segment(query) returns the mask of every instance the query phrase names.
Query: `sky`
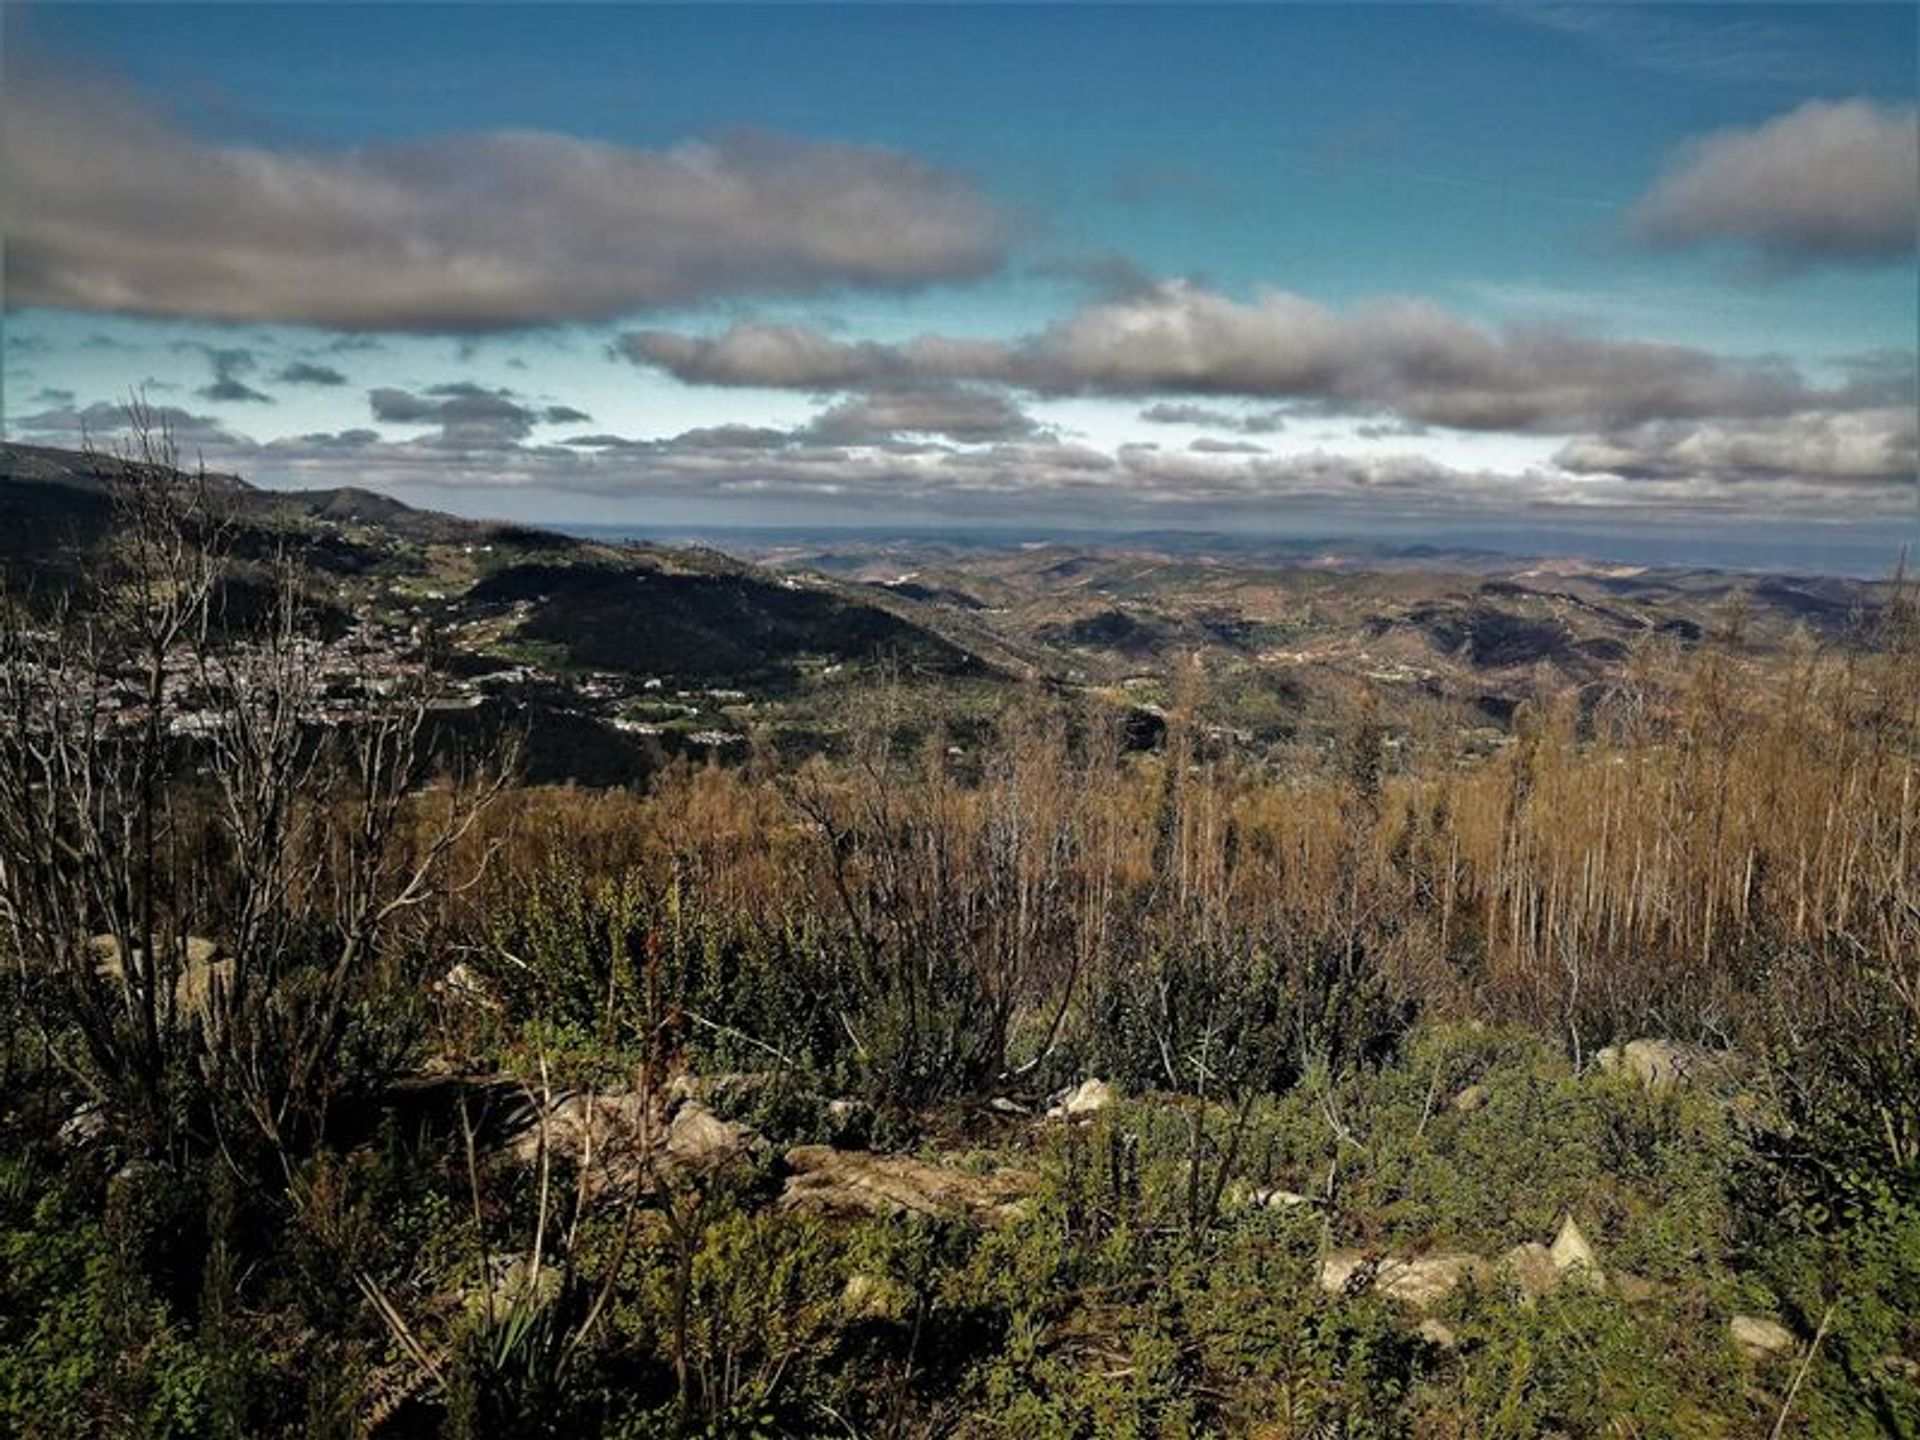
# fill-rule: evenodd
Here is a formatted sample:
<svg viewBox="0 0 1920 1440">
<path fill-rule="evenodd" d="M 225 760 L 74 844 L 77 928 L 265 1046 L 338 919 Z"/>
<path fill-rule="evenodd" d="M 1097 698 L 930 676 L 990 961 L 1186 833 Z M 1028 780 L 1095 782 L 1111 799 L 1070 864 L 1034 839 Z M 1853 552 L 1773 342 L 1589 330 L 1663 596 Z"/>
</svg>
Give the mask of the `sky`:
<svg viewBox="0 0 1920 1440">
<path fill-rule="evenodd" d="M 1744 537 L 1773 557 L 1874 566 L 1920 535 L 1915 382 L 1920 42 L 1913 5 L 640 6 L 8 4 L 4 8 L 5 436 L 34 444 L 114 443 L 130 395 L 155 407 L 189 455 L 267 486 L 362 485 L 455 513 L 647 531 L 735 525 L 1048 531 L 1154 529 L 1458 539 L 1524 534 L 1537 549 L 1600 554 L 1639 534 L 1678 554 Z"/>
</svg>

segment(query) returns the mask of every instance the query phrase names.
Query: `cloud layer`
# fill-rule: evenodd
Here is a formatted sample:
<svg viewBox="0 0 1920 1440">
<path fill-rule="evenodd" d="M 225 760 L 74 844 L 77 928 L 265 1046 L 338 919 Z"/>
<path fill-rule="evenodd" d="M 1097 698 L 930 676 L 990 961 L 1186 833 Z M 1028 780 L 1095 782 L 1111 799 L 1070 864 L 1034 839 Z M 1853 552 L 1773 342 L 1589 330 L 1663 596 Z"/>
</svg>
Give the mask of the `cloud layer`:
<svg viewBox="0 0 1920 1440">
<path fill-rule="evenodd" d="M 1507 472 L 1450 465 L 1415 455 L 1265 454 L 1244 443 L 1225 442 L 1172 450 L 1137 443 L 1109 451 L 1044 432 L 961 444 L 920 431 L 847 428 L 848 440 L 834 440 L 836 406 L 793 430 L 741 425 L 708 426 L 657 439 L 583 433 L 556 445 L 516 437 L 548 414 L 507 394 L 456 384 L 419 391 L 374 391 L 370 401 L 382 422 L 433 425 L 416 439 L 391 439 L 367 427 L 255 441 L 206 416 L 171 409 L 165 416 L 184 445 L 212 466 L 276 484 L 332 485 L 345 478 L 433 502 L 434 492 L 524 491 L 633 501 L 694 500 L 753 516 L 768 504 L 803 505 L 811 513 L 927 513 L 984 524 L 1039 517 L 1082 524 L 1215 523 L 1286 525 L 1289 516 L 1347 514 L 1365 522 L 1478 521 L 1495 524 L 1581 513 L 1686 523 L 1773 515 L 1777 520 L 1909 523 L 1914 515 L 1914 437 L 1912 416 L 1895 408 L 1841 417 L 1803 416 L 1731 428 L 1715 423 L 1662 422 L 1568 443 L 1550 464 Z M 43 443 L 72 443 L 81 428 L 108 439 L 121 419 L 118 406 L 61 407 L 15 420 L 16 434 Z M 902 411 L 901 424 L 932 425 L 936 415 Z"/>
<path fill-rule="evenodd" d="M 1243 301 L 1187 281 L 1167 281 L 1139 294 L 1089 304 L 1028 339 L 1005 343 L 923 337 L 900 345 L 842 341 L 810 328 L 740 323 L 711 338 L 652 329 L 630 333 L 620 342 L 628 357 L 692 383 L 827 391 L 962 380 L 995 382 L 1043 394 L 1229 396 L 1310 401 L 1332 410 L 1472 430 L 1554 433 L 1622 427 L 1654 420 L 1779 414 L 1810 406 L 1854 403 L 1844 393 L 1812 391 L 1790 367 L 1774 362 L 1739 362 L 1680 345 L 1597 338 L 1545 327 L 1487 330 L 1426 301 L 1390 299 L 1343 313 L 1291 292 L 1268 288 Z"/>
<path fill-rule="evenodd" d="M 1658 247 L 1723 242 L 1749 247 L 1773 263 L 1896 261 L 1914 255 L 1920 218 L 1920 111 L 1855 99 L 1835 103 L 1809 102 L 1758 127 L 1725 129 L 1691 144 L 1632 212 L 1634 233 Z"/>
<path fill-rule="evenodd" d="M 1740 422 L 1662 422 L 1570 442 L 1555 455 L 1555 464 L 1574 473 L 1605 473 L 1632 479 L 1706 478 L 1721 482 L 1798 478 L 1825 484 L 1913 486 L 1920 458 L 1915 412 L 1911 405 L 1841 414 L 1814 412 Z"/>
<path fill-rule="evenodd" d="M 345 150 L 271 149 L 210 144 L 191 136 L 113 82 L 58 74 L 42 58 L 10 63 L 0 153 L 7 214 L 9 303 L 203 318 L 289 321 L 360 330 L 470 331 L 616 316 L 636 309 L 748 293 L 803 293 L 843 286 L 905 288 L 988 273 L 1003 262 L 1006 218 L 966 181 L 892 150 L 740 132 L 656 152 L 530 131 L 487 132 Z"/>
</svg>

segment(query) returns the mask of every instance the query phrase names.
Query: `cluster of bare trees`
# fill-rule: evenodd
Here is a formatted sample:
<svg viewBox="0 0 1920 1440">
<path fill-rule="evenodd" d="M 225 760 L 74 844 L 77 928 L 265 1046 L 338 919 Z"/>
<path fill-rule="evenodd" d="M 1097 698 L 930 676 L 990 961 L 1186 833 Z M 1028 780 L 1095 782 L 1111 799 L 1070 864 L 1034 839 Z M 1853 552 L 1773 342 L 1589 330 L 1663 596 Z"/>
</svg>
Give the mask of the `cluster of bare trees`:
<svg viewBox="0 0 1920 1440">
<path fill-rule="evenodd" d="M 252 565 L 251 585 L 265 605 L 230 606 L 241 521 L 206 472 L 183 473 L 171 434 L 136 405 L 128 450 L 99 462 L 115 517 L 107 549 L 79 583 L 56 594 L 7 594 L 0 631 L 0 947 L 49 1056 L 143 1142 L 161 1151 L 214 1141 L 236 1120 L 280 1153 L 313 1140 L 322 1125 L 355 1008 L 415 917 L 454 883 L 447 862 L 499 782 L 444 786 L 430 808 L 417 799 L 430 768 L 425 675 L 376 697 L 357 725 L 318 725 L 310 614 L 298 566 L 283 557 Z"/>
</svg>

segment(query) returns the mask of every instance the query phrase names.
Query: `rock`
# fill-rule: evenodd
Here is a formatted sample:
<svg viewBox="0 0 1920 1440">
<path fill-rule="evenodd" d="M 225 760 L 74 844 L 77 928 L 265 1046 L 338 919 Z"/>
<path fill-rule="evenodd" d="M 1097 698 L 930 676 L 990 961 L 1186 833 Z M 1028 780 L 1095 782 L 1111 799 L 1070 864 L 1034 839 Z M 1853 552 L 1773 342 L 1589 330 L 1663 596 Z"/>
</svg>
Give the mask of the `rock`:
<svg viewBox="0 0 1920 1440">
<path fill-rule="evenodd" d="M 1249 1196 L 1250 1203 L 1257 1207 L 1272 1209 L 1290 1209 L 1310 1205 L 1314 1202 L 1306 1195 L 1280 1188 L 1255 1189 Z"/>
<path fill-rule="evenodd" d="M 108 1117 L 99 1105 L 86 1105 L 77 1110 L 56 1131 L 56 1140 L 65 1149 L 84 1149 L 96 1143 L 106 1135 L 109 1127 Z"/>
<path fill-rule="evenodd" d="M 1552 1291 L 1560 1283 L 1561 1271 L 1555 1265 L 1549 1248 L 1538 1242 L 1525 1242 L 1510 1249 L 1502 1258 L 1501 1265 L 1527 1300 L 1535 1299 Z"/>
<path fill-rule="evenodd" d="M 1514 1246 L 1502 1257 L 1500 1264 L 1526 1300 L 1537 1299 L 1569 1281 L 1595 1288 L 1605 1285 L 1605 1278 L 1592 1249 L 1571 1215 L 1567 1215 L 1551 1247 L 1532 1241 Z"/>
<path fill-rule="evenodd" d="M 193 1020 L 209 1021 L 214 998 L 232 982 L 233 961 L 222 957 L 218 943 L 206 937 L 189 935 L 185 939 L 176 963 L 173 997 L 176 1023 L 183 1025 Z M 104 978 L 119 979 L 126 974 L 119 940 L 112 933 L 92 936 L 89 943 L 96 957 L 95 972 Z M 136 946 L 134 953 L 137 958 L 145 953 Z"/>
<path fill-rule="evenodd" d="M 1459 1113 L 1471 1113 L 1483 1107 L 1489 1098 L 1489 1091 L 1484 1084 L 1475 1083 L 1467 1086 L 1454 1096 L 1450 1106 Z"/>
<path fill-rule="evenodd" d="M 998 1114 L 1013 1116 L 1024 1116 L 1030 1113 L 1028 1107 L 1006 1096 L 994 1096 L 987 1103 L 987 1108 Z"/>
<path fill-rule="evenodd" d="M 1329 1251 L 1322 1259 L 1319 1274 L 1320 1289 L 1328 1293 L 1343 1293 L 1368 1262 L 1363 1252 L 1350 1250 Z"/>
<path fill-rule="evenodd" d="M 708 1173 L 749 1157 L 761 1144 L 759 1137 L 747 1126 L 719 1118 L 699 1100 L 688 1100 L 676 1109 L 666 1134 L 665 1155 L 675 1169 L 695 1173 Z"/>
<path fill-rule="evenodd" d="M 1320 1288 L 1328 1293 L 1350 1293 L 1370 1288 L 1387 1297 L 1417 1309 L 1426 1309 L 1446 1298 L 1462 1281 L 1483 1275 L 1488 1267 L 1480 1257 L 1462 1252 L 1437 1253 L 1411 1258 L 1387 1256 L 1371 1261 L 1360 1251 L 1338 1250 L 1323 1256 L 1319 1276 Z"/>
<path fill-rule="evenodd" d="M 585 1191 L 592 1199 L 609 1192 L 651 1191 L 660 1181 L 679 1175 L 703 1175 L 749 1156 L 764 1143 L 749 1127 L 720 1119 L 701 1100 L 682 1100 L 668 1117 L 660 1100 L 649 1104 L 636 1092 L 608 1092 L 591 1095 L 570 1093 L 543 1109 L 536 1107 L 506 1146 L 507 1153 L 525 1165 L 538 1164 L 543 1143 L 549 1156 L 583 1166 Z"/>
<path fill-rule="evenodd" d="M 1580 1278 L 1584 1282 L 1597 1288 L 1604 1283 L 1604 1277 L 1592 1248 L 1580 1230 L 1571 1214 L 1567 1214 L 1549 1250 L 1550 1259 L 1557 1272 L 1567 1278 Z"/>
<path fill-rule="evenodd" d="M 658 1135 L 661 1118 L 656 1107 L 649 1107 L 633 1092 L 575 1093 L 566 1094 L 544 1107 L 536 1105 L 527 1123 L 506 1147 L 515 1158 L 531 1166 L 539 1161 L 543 1144 L 548 1155 L 579 1163 L 606 1163 L 615 1155 L 636 1150 Z"/>
<path fill-rule="evenodd" d="M 501 1007 L 486 981 L 463 960 L 452 966 L 433 986 L 434 992 L 442 998 L 457 1003 L 489 1010 L 497 1010 Z"/>
<path fill-rule="evenodd" d="M 1798 1348 L 1793 1333 L 1779 1323 L 1765 1318 L 1743 1315 L 1734 1315 L 1729 1322 L 1729 1333 L 1735 1344 L 1751 1357 L 1758 1359 L 1787 1354 Z"/>
<path fill-rule="evenodd" d="M 1631 1041 L 1623 1047 L 1605 1047 L 1596 1053 L 1594 1059 L 1600 1070 L 1630 1076 L 1649 1089 L 1663 1092 L 1683 1083 L 1706 1081 L 1723 1076 L 1728 1065 L 1725 1055 L 1700 1046 L 1667 1039 L 1650 1038 Z"/>
<path fill-rule="evenodd" d="M 1426 1319 L 1421 1322 L 1417 1332 L 1422 1339 L 1435 1347 L 1449 1351 L 1456 1350 L 1459 1344 L 1458 1337 L 1451 1327 L 1440 1321 L 1433 1319 Z"/>
<path fill-rule="evenodd" d="M 807 1145 L 788 1150 L 785 1160 L 791 1173 L 779 1201 L 783 1207 L 839 1218 L 907 1213 L 931 1216 L 964 1216 L 978 1223 L 991 1223 L 1010 1218 L 1036 1183 L 1032 1174 L 1008 1170 L 978 1173 L 904 1157 Z"/>
<path fill-rule="evenodd" d="M 1111 1086 L 1099 1079 L 1088 1079 L 1069 1092 L 1047 1112 L 1049 1118 L 1078 1122 L 1088 1120 L 1114 1103 L 1117 1097 Z"/>
<path fill-rule="evenodd" d="M 188 959 L 175 980 L 175 1002 L 177 1015 L 210 1022 L 215 999 L 231 985 L 234 966 L 231 959 L 193 959 L 193 941 L 189 939 Z"/>
<path fill-rule="evenodd" d="M 1479 1256 L 1463 1253 L 1437 1253 L 1404 1260 L 1382 1262 L 1374 1287 L 1383 1295 L 1417 1309 L 1426 1309 L 1441 1302 L 1464 1281 L 1481 1276 L 1488 1267 Z"/>
</svg>

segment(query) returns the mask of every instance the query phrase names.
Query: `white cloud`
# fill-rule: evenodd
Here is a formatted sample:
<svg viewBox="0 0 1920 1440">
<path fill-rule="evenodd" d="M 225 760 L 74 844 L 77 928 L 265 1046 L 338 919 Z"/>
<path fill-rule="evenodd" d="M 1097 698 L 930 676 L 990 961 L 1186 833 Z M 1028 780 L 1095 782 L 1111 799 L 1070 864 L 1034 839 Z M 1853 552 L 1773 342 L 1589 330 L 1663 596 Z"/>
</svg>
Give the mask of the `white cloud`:
<svg viewBox="0 0 1920 1440">
<path fill-rule="evenodd" d="M 629 357 L 692 383 L 825 390 L 960 380 L 996 382 L 1042 394 L 1229 396 L 1312 401 L 1330 413 L 1395 415 L 1402 420 L 1468 430 L 1562 433 L 1670 418 L 1780 414 L 1814 405 L 1855 403 L 1845 392 L 1814 392 L 1790 367 L 1771 361 L 1734 361 L 1682 345 L 1592 337 L 1548 326 L 1487 330 L 1425 300 L 1391 299 L 1341 312 L 1294 293 L 1268 287 L 1244 301 L 1186 281 L 1166 281 L 1145 292 L 1086 305 L 1032 337 L 1008 343 L 924 337 L 898 345 L 843 341 L 804 327 L 739 324 L 711 338 L 655 330 L 632 333 L 621 342 Z"/>
<path fill-rule="evenodd" d="M 0 156 L 7 208 L 9 303 L 168 316 L 291 321 L 362 330 L 481 330 L 615 316 L 641 308 L 743 294 L 811 292 L 838 287 L 906 288 L 983 274 L 1001 265 L 1008 230 L 1004 216 L 965 180 L 892 150 L 744 132 L 653 151 L 530 131 L 496 131 L 347 149 L 274 149 L 205 143 L 111 80 L 60 73 L 43 56 L 9 61 Z"/>
<path fill-rule="evenodd" d="M 1634 232 L 1652 245 L 1677 246 L 1722 242 L 1751 247 L 1774 263 L 1895 261 L 1914 255 L 1920 216 L 1920 113 L 1912 106 L 1892 106 L 1858 99 L 1836 102 L 1811 102 L 1755 128 L 1731 128 L 1708 135 L 1688 147 L 1631 213 Z"/>
</svg>

